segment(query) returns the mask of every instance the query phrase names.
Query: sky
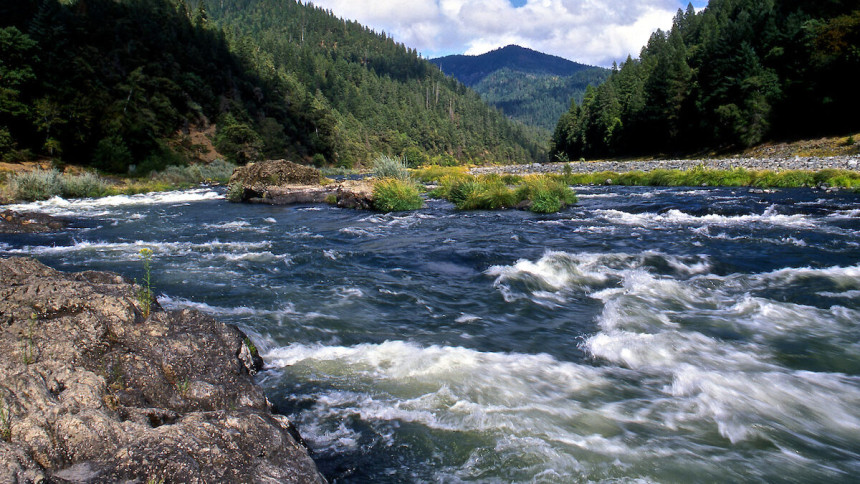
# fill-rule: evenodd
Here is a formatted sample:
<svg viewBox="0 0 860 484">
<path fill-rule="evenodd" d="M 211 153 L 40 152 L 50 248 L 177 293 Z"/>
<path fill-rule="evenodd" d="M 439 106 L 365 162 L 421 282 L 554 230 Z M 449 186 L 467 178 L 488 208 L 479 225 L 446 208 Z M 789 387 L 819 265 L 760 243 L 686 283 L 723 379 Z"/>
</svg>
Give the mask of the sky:
<svg viewBox="0 0 860 484">
<path fill-rule="evenodd" d="M 608 67 L 615 61 L 623 61 L 630 54 L 635 58 L 656 28 L 668 29 L 678 8 L 686 8 L 689 0 L 404 0 L 313 0 L 314 5 L 333 11 L 336 16 L 359 21 L 377 31 L 384 31 L 395 40 L 415 49 L 427 58 L 456 54 L 478 55 L 511 43 L 586 64 Z M 694 7 L 701 8 L 707 4 L 707 0 L 693 0 Z"/>
</svg>

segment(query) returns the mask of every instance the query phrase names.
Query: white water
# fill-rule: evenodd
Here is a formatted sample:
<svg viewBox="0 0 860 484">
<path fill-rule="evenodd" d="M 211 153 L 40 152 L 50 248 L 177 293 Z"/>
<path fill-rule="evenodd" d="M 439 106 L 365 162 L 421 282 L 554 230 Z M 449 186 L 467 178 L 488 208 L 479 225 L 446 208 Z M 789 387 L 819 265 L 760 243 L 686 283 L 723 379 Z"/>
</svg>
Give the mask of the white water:
<svg viewBox="0 0 860 484">
<path fill-rule="evenodd" d="M 78 227 L 61 234 L 15 236 L 0 243 L 4 255 L 33 255 L 62 267 L 115 269 L 131 277 L 140 274 L 139 249 L 154 248 L 155 282 L 161 304 L 170 309 L 195 309 L 239 325 L 251 335 L 272 370 L 260 375 L 271 401 L 289 414 L 313 449 L 322 469 L 337 482 L 851 482 L 860 472 L 860 305 L 856 202 L 851 197 L 807 192 L 738 193 L 722 190 L 592 189 L 580 204 L 554 217 L 515 212 L 456 212 L 436 200 L 415 213 L 380 215 L 318 207 L 285 208 L 229 204 L 206 190 L 118 198 L 111 207 L 88 201 L 54 201 L 26 205 L 29 210 L 71 214 Z"/>
</svg>

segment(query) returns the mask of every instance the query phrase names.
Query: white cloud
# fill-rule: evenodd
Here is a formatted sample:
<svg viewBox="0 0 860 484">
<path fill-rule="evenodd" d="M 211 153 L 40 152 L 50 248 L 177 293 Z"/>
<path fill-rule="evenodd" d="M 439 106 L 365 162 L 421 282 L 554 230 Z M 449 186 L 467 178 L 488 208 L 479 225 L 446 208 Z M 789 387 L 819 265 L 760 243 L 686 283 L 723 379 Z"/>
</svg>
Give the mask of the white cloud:
<svg viewBox="0 0 860 484">
<path fill-rule="evenodd" d="M 382 31 L 429 57 L 457 53 L 478 54 L 510 44 L 516 44 L 588 64 L 608 66 L 615 60 L 624 60 L 629 53 L 635 57 L 656 28 L 668 29 L 678 8 L 687 3 L 675 0 L 530 0 L 517 9 L 507 0 L 412 0 L 407 2 L 394 0 L 314 0 L 315 5 L 331 10 L 338 16 L 356 20 L 378 31 Z"/>
</svg>

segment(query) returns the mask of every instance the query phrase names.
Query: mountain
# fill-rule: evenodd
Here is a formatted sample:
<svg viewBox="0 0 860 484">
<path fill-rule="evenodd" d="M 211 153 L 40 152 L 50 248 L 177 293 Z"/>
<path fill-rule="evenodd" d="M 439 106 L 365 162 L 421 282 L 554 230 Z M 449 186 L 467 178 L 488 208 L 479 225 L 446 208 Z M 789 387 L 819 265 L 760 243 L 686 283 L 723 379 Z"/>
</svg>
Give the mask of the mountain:
<svg viewBox="0 0 860 484">
<path fill-rule="evenodd" d="M 543 53 L 515 45 L 510 45 L 479 55 L 453 55 L 432 59 L 431 62 L 439 66 L 442 71 L 453 76 L 468 86 L 473 87 L 487 77 L 500 70 L 505 69 L 524 73 L 557 76 L 571 76 L 583 70 L 591 69 L 592 67 L 574 62 L 560 57 Z"/>
<path fill-rule="evenodd" d="M 711 0 L 706 8 L 698 13 L 691 4 L 686 11 L 678 10 L 670 32 L 655 31 L 638 59 L 627 59 L 605 83 L 587 93 L 583 101 L 561 116 L 553 137 L 553 156 L 568 158 L 689 153 L 707 150 L 734 149 L 751 146 L 770 139 L 791 140 L 841 134 L 860 129 L 856 76 L 860 71 L 860 11 L 855 0 L 761 2 L 757 0 Z"/>
<path fill-rule="evenodd" d="M 214 124 L 213 142 L 220 153 L 238 163 L 267 158 L 288 158 L 309 163 L 348 166 L 367 163 L 380 154 L 405 155 L 411 163 L 432 162 L 443 164 L 528 162 L 546 160 L 548 136 L 505 117 L 460 82 L 447 77 L 413 50 L 378 32 L 307 3 L 289 0 L 23 0 L 11 5 L 0 3 L 0 155 L 8 161 L 42 157 L 98 167 L 106 171 L 125 172 L 135 165 L 139 173 L 187 161 L 197 149 L 190 136 Z"/>
<path fill-rule="evenodd" d="M 569 109 L 571 100 L 581 102 L 587 85 L 600 85 L 609 75 L 610 70 L 585 65 L 518 46 L 511 45 L 477 56 L 453 55 L 430 60 L 445 73 L 456 78 L 479 93 L 486 102 L 500 109 L 509 117 L 544 130 L 553 130 L 560 116 Z"/>
</svg>

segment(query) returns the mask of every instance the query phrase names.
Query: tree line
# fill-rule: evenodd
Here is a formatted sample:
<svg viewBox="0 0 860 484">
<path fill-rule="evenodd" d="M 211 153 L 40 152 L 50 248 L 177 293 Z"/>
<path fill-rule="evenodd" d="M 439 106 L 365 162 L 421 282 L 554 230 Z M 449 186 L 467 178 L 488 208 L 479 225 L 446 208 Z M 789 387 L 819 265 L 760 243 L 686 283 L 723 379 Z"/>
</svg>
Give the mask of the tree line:
<svg viewBox="0 0 860 484">
<path fill-rule="evenodd" d="M 356 23 L 336 18 L 331 12 L 292 0 L 76 0 L 22 0 L 0 5 L 0 156 L 8 161 L 45 157 L 94 166 L 109 172 L 147 171 L 185 162 L 199 148 L 190 143 L 189 131 L 215 124 L 214 143 L 218 151 L 233 162 L 285 157 L 300 161 L 349 166 L 368 161 L 380 153 L 405 154 L 411 160 L 452 164 L 467 161 L 517 162 L 546 159 L 546 140 L 483 103 L 475 93 L 446 77 L 414 50 Z"/>
<path fill-rule="evenodd" d="M 208 0 L 206 4 L 213 19 L 226 33 L 237 51 L 252 61 L 259 71 L 279 82 L 297 86 L 314 99 L 314 105 L 326 115 L 326 128 L 335 134 L 324 152 L 326 160 L 346 165 L 366 161 L 378 154 L 405 155 L 411 164 L 430 162 L 452 164 L 468 161 L 509 163 L 547 160 L 548 141 L 539 131 L 509 120 L 497 109 L 487 106 L 478 95 L 459 82 L 445 75 L 415 50 L 397 42 L 384 32 L 377 32 L 356 22 L 338 18 L 330 11 L 293 0 Z"/>
<path fill-rule="evenodd" d="M 671 30 L 654 32 L 638 59 L 629 58 L 614 69 L 608 80 L 596 88 L 589 87 L 582 102 L 573 102 L 569 111 L 559 119 L 551 141 L 551 156 L 556 159 L 633 155 L 678 154 L 710 149 L 731 149 L 750 146 L 771 139 L 795 139 L 860 129 L 856 80 L 860 70 L 860 12 L 855 1 L 832 0 L 817 2 L 797 0 L 711 0 L 705 9 L 699 13 L 690 5 L 676 14 Z"/>
</svg>

